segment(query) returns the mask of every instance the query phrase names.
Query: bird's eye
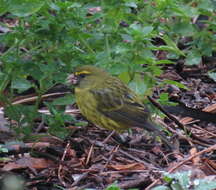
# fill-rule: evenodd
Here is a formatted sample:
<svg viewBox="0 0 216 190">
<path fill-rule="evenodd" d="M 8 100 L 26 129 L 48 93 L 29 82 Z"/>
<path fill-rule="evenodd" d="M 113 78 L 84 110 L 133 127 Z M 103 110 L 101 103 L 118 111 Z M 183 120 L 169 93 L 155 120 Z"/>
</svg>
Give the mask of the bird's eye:
<svg viewBox="0 0 216 190">
<path fill-rule="evenodd" d="M 81 78 L 85 78 L 86 74 L 80 74 L 79 77 Z"/>
</svg>

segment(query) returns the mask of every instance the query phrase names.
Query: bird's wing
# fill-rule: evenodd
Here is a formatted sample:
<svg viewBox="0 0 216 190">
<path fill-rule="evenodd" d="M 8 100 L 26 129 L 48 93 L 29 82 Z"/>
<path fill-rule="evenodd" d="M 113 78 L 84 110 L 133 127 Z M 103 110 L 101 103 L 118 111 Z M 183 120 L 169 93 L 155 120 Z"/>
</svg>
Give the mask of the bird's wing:
<svg viewBox="0 0 216 190">
<path fill-rule="evenodd" d="M 98 110 L 103 114 L 111 119 L 119 122 L 126 125 L 136 126 L 145 128 L 152 131 L 152 127 L 144 126 L 147 122 L 149 117 L 149 113 L 147 109 L 138 101 L 136 96 L 130 89 L 125 86 L 124 85 L 125 84 L 118 83 L 116 87 L 112 84 L 111 87 L 105 88 L 96 88 L 91 90 L 91 92 L 94 96 L 96 100 L 98 103 Z M 121 87 L 122 84 L 123 86 Z"/>
</svg>

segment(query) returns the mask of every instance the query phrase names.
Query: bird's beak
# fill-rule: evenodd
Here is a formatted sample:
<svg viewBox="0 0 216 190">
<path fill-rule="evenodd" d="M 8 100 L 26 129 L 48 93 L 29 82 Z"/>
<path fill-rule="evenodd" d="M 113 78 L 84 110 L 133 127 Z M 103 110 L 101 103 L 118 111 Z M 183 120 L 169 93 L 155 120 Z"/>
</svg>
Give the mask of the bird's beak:
<svg viewBox="0 0 216 190">
<path fill-rule="evenodd" d="M 66 82 L 67 84 L 71 84 L 74 85 L 78 84 L 78 78 L 73 74 L 71 74 L 67 77 Z"/>
</svg>

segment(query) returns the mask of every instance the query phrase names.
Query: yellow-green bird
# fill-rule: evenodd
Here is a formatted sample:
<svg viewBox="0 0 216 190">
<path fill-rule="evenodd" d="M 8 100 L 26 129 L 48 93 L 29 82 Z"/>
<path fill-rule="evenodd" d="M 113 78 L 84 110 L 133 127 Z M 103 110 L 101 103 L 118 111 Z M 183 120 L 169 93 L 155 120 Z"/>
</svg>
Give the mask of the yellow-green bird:
<svg viewBox="0 0 216 190">
<path fill-rule="evenodd" d="M 77 68 L 75 72 L 68 77 L 68 83 L 75 85 L 75 96 L 77 104 L 83 116 L 85 116 L 88 120 L 94 124 L 99 126 L 110 130 L 114 130 L 118 132 L 122 132 L 132 127 L 139 127 L 151 132 L 152 132 L 156 135 L 161 137 L 163 142 L 170 147 L 172 147 L 169 142 L 159 129 L 154 125 L 150 119 L 150 113 L 135 93 L 125 84 L 118 78 L 111 75 L 105 71 L 99 68 L 94 66 L 86 65 Z"/>
</svg>

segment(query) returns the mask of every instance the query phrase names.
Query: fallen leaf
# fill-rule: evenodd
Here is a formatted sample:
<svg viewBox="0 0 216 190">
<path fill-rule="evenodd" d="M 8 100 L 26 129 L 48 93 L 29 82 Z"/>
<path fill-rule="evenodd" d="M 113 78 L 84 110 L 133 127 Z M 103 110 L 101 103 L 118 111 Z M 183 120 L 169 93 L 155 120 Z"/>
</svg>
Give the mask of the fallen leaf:
<svg viewBox="0 0 216 190">
<path fill-rule="evenodd" d="M 145 170 L 146 168 L 143 164 L 139 163 L 131 163 L 133 164 L 129 164 L 125 165 L 125 164 L 120 165 L 122 164 L 112 165 L 108 165 L 108 167 L 113 169 L 120 170 Z"/>
<path fill-rule="evenodd" d="M 185 125 L 191 122 L 192 120 L 193 122 L 193 118 L 189 117 L 185 117 L 181 119 L 180 120 L 180 124 L 181 122 L 184 126 Z"/>
<path fill-rule="evenodd" d="M 20 158 L 22 159 L 17 160 L 14 162 L 9 162 L 8 164 L 4 165 L 4 168 L 3 166 L 2 171 L 10 171 L 16 169 L 28 168 L 41 169 L 48 168 L 54 164 L 52 161 L 41 158 L 25 157 Z"/>
<path fill-rule="evenodd" d="M 201 157 L 197 156 L 192 159 L 193 164 L 197 165 L 198 164 L 199 164 L 201 159 L 199 158 Z M 195 148 L 191 148 L 189 152 L 190 152 L 191 156 L 196 154 L 197 153 L 197 149 Z"/>
<path fill-rule="evenodd" d="M 204 108 L 203 111 L 214 113 L 216 113 L 216 104 L 211 104 L 213 105 L 210 105 Z"/>
</svg>

